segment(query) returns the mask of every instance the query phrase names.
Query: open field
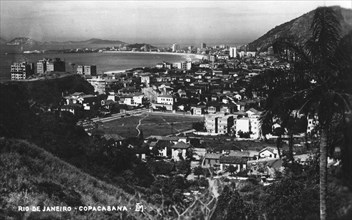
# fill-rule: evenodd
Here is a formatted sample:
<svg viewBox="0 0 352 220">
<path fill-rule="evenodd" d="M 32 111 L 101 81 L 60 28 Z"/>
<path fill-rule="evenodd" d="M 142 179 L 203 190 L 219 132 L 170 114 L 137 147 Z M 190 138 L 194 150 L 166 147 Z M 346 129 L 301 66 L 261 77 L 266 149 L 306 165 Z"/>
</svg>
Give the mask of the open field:
<svg viewBox="0 0 352 220">
<path fill-rule="evenodd" d="M 179 115 L 155 114 L 146 113 L 138 116 L 133 116 L 121 118 L 114 121 L 107 122 L 100 126 L 106 133 L 114 133 L 120 135 L 124 137 L 130 137 L 137 136 L 138 132 L 136 128 L 141 119 L 141 124 L 139 127 L 143 132 L 144 137 L 147 137 L 151 135 L 166 135 L 173 134 L 192 129 L 192 123 L 199 122 L 205 120 L 201 117 L 187 116 Z"/>
</svg>

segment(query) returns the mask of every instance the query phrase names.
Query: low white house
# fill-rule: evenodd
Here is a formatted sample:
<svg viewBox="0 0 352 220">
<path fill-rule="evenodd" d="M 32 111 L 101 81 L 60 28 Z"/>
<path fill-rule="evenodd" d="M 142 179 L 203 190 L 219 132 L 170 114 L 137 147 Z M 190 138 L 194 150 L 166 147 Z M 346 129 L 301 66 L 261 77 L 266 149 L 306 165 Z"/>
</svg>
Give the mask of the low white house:
<svg viewBox="0 0 352 220">
<path fill-rule="evenodd" d="M 158 95 L 156 99 L 156 103 L 152 103 L 152 108 L 155 109 L 165 108 L 166 110 L 170 111 L 174 109 L 175 98 L 171 95 Z"/>
<path fill-rule="evenodd" d="M 144 96 L 143 94 L 134 94 L 130 95 L 125 95 L 118 97 L 120 98 L 119 103 L 121 104 L 125 104 L 131 106 L 135 106 L 142 105 Z"/>
<path fill-rule="evenodd" d="M 107 100 L 111 100 L 115 102 L 118 100 L 118 97 L 116 93 L 114 92 L 109 92 L 107 99 Z"/>
<path fill-rule="evenodd" d="M 173 105 L 174 103 L 174 97 L 171 95 L 161 95 L 157 97 L 157 103 L 160 104 Z"/>
<path fill-rule="evenodd" d="M 274 159 L 276 158 L 280 158 L 280 156 L 277 149 L 273 147 L 267 147 L 263 148 L 263 149 L 259 151 L 259 157 L 262 158 L 270 158 Z"/>
<path fill-rule="evenodd" d="M 229 166 L 233 166 L 236 170 L 235 173 L 237 173 L 241 171 L 241 170 L 245 170 L 247 167 L 247 160 L 241 157 L 235 156 L 226 156 L 224 155 L 220 157 L 220 170 L 224 171 L 228 171 L 227 170 Z"/>
<path fill-rule="evenodd" d="M 171 156 L 175 161 L 179 161 L 183 158 L 184 159 L 186 159 L 187 155 L 187 152 L 191 146 L 188 144 L 182 141 L 179 141 L 179 142 L 172 146 L 171 147 Z"/>
</svg>

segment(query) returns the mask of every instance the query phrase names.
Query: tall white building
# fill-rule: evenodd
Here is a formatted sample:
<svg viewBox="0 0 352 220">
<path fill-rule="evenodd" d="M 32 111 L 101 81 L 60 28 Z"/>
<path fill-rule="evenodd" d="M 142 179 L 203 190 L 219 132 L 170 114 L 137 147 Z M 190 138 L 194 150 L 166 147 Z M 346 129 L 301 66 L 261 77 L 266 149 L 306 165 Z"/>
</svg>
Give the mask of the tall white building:
<svg viewBox="0 0 352 220">
<path fill-rule="evenodd" d="M 180 46 L 178 44 L 174 43 L 172 46 L 172 51 L 175 52 L 180 49 Z"/>
<path fill-rule="evenodd" d="M 205 116 L 205 127 L 207 131 L 207 132 L 215 134 L 227 134 L 231 132 L 231 127 L 233 126 L 234 120 L 233 115 L 217 114 L 209 114 Z"/>
<path fill-rule="evenodd" d="M 234 121 L 234 125 L 233 128 L 236 134 L 238 134 L 240 131 L 245 133 L 250 132 L 250 138 L 255 139 L 256 139 L 260 138 L 261 134 L 261 130 L 260 119 L 261 112 L 253 108 L 252 108 L 247 111 L 246 110 L 247 117 L 238 118 Z"/>
<path fill-rule="evenodd" d="M 229 53 L 231 58 L 237 57 L 237 48 L 235 47 L 230 47 L 229 49 Z"/>
<path fill-rule="evenodd" d="M 192 67 L 192 62 L 188 61 L 186 62 L 182 62 L 174 63 L 173 66 L 178 69 L 185 70 L 190 70 Z"/>
</svg>

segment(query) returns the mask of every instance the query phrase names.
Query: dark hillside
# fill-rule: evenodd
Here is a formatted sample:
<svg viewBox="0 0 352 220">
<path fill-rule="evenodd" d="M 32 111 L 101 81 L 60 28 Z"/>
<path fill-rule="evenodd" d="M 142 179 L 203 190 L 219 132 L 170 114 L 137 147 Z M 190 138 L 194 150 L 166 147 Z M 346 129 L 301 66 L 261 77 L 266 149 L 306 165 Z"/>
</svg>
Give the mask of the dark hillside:
<svg viewBox="0 0 352 220">
<path fill-rule="evenodd" d="M 60 102 L 63 94 L 67 94 L 75 92 L 83 92 L 87 94 L 90 94 L 94 92 L 94 88 L 85 80 L 81 76 L 77 75 L 71 75 L 63 77 L 52 79 L 29 81 L 21 82 L 23 81 L 11 81 L 0 84 L 0 87 L 8 91 L 1 94 L 7 94 L 8 92 L 18 90 L 30 100 L 46 106 L 57 106 Z"/>
<path fill-rule="evenodd" d="M 275 42 L 276 39 L 286 37 L 291 37 L 295 40 L 293 41 L 303 44 L 308 40 L 311 34 L 310 26 L 312 21 L 315 10 L 313 10 L 299 17 L 285 23 L 277 26 L 269 31 L 265 34 L 256 40 L 248 44 L 249 49 L 252 50 L 264 51 Z M 343 37 L 352 30 L 352 10 L 343 8 L 334 5 L 333 9 L 336 13 L 340 22 L 341 28 L 341 33 Z"/>
<path fill-rule="evenodd" d="M 126 216 L 138 216 L 139 212 L 134 212 L 135 204 L 139 202 L 146 204 L 143 200 L 127 194 L 119 188 L 106 183 L 95 178 L 56 157 L 42 149 L 26 141 L 0 138 L 0 219 L 131 219 Z M 74 210 L 70 212 L 18 212 L 18 206 L 56 206 L 59 204 L 62 206 L 70 206 L 74 207 L 85 206 L 126 206 L 129 212 L 80 212 Z M 144 207 L 154 207 L 148 204 L 149 205 Z"/>
</svg>

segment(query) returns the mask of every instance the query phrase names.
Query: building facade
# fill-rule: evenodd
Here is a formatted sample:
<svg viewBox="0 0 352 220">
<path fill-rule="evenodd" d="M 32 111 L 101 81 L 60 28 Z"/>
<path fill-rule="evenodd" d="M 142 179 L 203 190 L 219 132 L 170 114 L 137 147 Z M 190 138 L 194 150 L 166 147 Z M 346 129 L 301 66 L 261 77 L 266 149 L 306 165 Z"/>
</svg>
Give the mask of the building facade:
<svg viewBox="0 0 352 220">
<path fill-rule="evenodd" d="M 177 44 L 175 42 L 172 46 L 172 52 L 175 52 L 179 50 L 180 48 L 181 47 Z"/>
<path fill-rule="evenodd" d="M 84 66 L 82 65 L 78 65 L 77 68 L 76 72 L 78 73 L 76 74 L 83 75 L 84 75 Z"/>
<path fill-rule="evenodd" d="M 59 58 L 54 58 L 56 59 L 49 59 L 46 63 L 46 71 L 49 72 L 57 71 L 58 72 L 64 72 L 66 71 L 65 62 L 66 61 L 64 61 Z"/>
<path fill-rule="evenodd" d="M 174 97 L 170 95 L 161 95 L 157 97 L 157 103 L 160 104 L 173 105 L 174 103 Z"/>
<path fill-rule="evenodd" d="M 46 59 L 41 59 L 43 60 L 39 60 L 37 63 L 37 74 L 43 74 L 45 73 L 47 68 L 46 65 L 48 60 Z"/>
<path fill-rule="evenodd" d="M 86 65 L 82 68 L 84 69 L 83 75 L 90 76 L 96 76 L 97 74 L 97 69 L 95 65 Z"/>
<path fill-rule="evenodd" d="M 229 51 L 230 58 L 236 58 L 237 56 L 237 48 L 235 47 L 231 47 L 230 46 Z"/>
<path fill-rule="evenodd" d="M 31 75 L 34 74 L 34 64 L 32 63 L 23 62 L 21 63 L 13 63 L 10 68 L 11 68 L 10 70 L 11 76 L 11 80 L 23 80 L 27 78 Z"/>
<path fill-rule="evenodd" d="M 207 131 L 207 132 L 215 134 L 227 134 L 231 133 L 231 129 L 234 123 L 234 120 L 233 115 L 215 114 L 210 114 L 205 116 L 205 127 Z"/>
</svg>

